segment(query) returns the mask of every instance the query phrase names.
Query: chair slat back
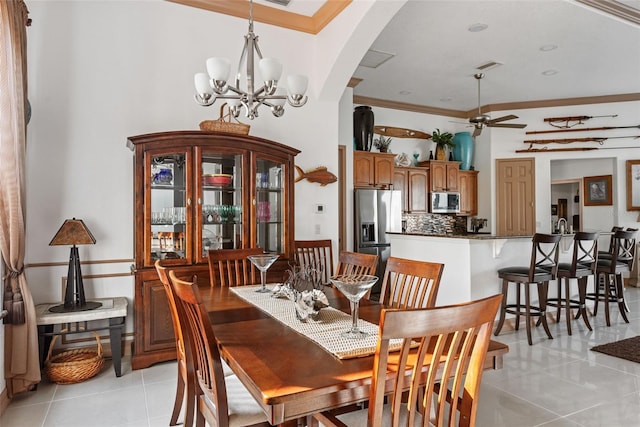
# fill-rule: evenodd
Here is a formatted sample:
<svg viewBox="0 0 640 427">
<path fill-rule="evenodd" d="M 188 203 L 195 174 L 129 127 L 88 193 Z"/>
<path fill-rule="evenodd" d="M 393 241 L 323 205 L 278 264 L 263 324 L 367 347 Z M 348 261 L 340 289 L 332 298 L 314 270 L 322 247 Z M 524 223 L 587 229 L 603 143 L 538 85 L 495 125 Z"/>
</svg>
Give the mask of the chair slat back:
<svg viewBox="0 0 640 427">
<path fill-rule="evenodd" d="M 635 237 L 636 231 L 625 231 L 619 230 L 613 235 L 614 248 L 612 255 L 612 263 L 614 270 L 617 263 L 624 263 L 628 265 L 630 270 L 632 271 L 635 260 L 636 241 Z"/>
<path fill-rule="evenodd" d="M 168 276 L 168 269 L 162 265 L 160 260 L 155 261 L 155 267 L 166 294 L 169 305 L 176 341 L 176 349 L 179 363 L 184 363 L 186 367 L 188 358 L 186 354 L 187 348 L 185 341 L 185 325 L 182 325 L 184 319 L 181 318 L 176 302 L 176 296 Z"/>
<path fill-rule="evenodd" d="M 502 296 L 496 295 L 491 297 L 458 305 L 423 309 L 384 309 L 380 316 L 379 336 L 375 358 L 368 413 L 368 426 L 382 427 L 382 415 L 388 381 L 389 371 L 394 376 L 391 397 L 391 427 L 400 427 L 400 412 L 406 412 L 407 420 L 402 425 L 413 426 L 417 414 L 421 413 L 423 419 L 430 416 L 428 412 L 433 401 L 435 405 L 435 425 L 454 425 L 457 412 L 461 418 L 458 425 L 473 426 L 475 422 L 481 379 L 494 321 Z M 403 344 L 400 352 L 389 353 L 390 341 L 394 339 L 401 339 Z M 419 344 L 417 351 L 411 347 L 414 342 Z M 408 387 L 408 396 L 402 398 Z M 444 359 L 444 367 L 440 362 Z"/>
<path fill-rule="evenodd" d="M 571 268 L 569 277 L 576 277 L 576 270 L 582 266 L 589 266 L 593 274 L 595 274 L 597 268 L 598 250 L 598 232 L 577 232 L 574 236 L 574 245 Z"/>
<path fill-rule="evenodd" d="M 321 240 L 295 240 L 295 259 L 297 264 L 302 267 L 310 267 L 318 271 L 320 279 L 324 285 L 330 283 L 329 279 L 333 277 L 334 267 L 333 261 L 332 242 L 330 239 L 325 239 Z"/>
<path fill-rule="evenodd" d="M 221 249 L 208 251 L 208 261 L 211 287 L 228 287 L 250 285 L 259 283 L 259 278 L 258 271 L 247 258 L 248 256 L 262 254 L 265 252 L 260 248 L 245 248 L 241 249 Z"/>
<path fill-rule="evenodd" d="M 336 275 L 376 275 L 378 260 L 378 255 L 369 254 L 344 251 L 340 251 L 338 266 L 336 270 Z"/>
<path fill-rule="evenodd" d="M 613 226 L 611 230 L 612 235 L 611 236 L 609 244 L 608 252 L 609 254 L 613 254 L 614 250 L 614 243 L 615 245 L 614 237 L 616 232 L 624 230 L 624 228 L 619 226 Z"/>
<path fill-rule="evenodd" d="M 530 283 L 535 283 L 534 275 L 541 270 L 544 270 L 549 272 L 551 276 L 550 280 L 554 280 L 557 275 L 559 252 L 559 243 L 562 236 L 557 234 L 547 234 L 535 233 L 532 239 L 533 243 L 529 273 L 529 279 Z"/>
<path fill-rule="evenodd" d="M 187 326 L 187 341 L 194 354 L 196 373 L 199 385 L 199 390 L 212 402 L 216 412 L 215 417 L 219 425 L 228 425 L 228 405 L 225 380 L 220 356 L 214 333 L 205 307 L 200 296 L 197 283 L 182 280 L 175 277 L 175 273 L 172 269 L 169 273 L 170 282 L 175 292 L 178 309 L 183 311 Z"/>
<path fill-rule="evenodd" d="M 388 257 L 381 290 L 380 302 L 388 307 L 407 309 L 412 308 L 421 308 L 434 307 L 444 266 L 444 264 L 412 260 L 394 257 Z"/>
</svg>

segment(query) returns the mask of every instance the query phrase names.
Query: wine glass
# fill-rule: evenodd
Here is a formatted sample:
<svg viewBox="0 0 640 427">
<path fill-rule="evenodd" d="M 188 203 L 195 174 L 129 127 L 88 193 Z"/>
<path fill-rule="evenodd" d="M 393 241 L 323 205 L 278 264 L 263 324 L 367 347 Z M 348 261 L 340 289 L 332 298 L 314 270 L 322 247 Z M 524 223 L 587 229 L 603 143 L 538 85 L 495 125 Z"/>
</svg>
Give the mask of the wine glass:
<svg viewBox="0 0 640 427">
<path fill-rule="evenodd" d="M 262 292 L 260 293 L 271 292 L 266 286 L 266 272 L 274 262 L 278 259 L 279 255 L 277 254 L 261 254 L 259 255 L 251 255 L 247 257 L 251 262 L 254 266 L 260 270 L 261 280 L 261 288 L 257 289 L 256 292 Z"/>
<path fill-rule="evenodd" d="M 370 275 L 341 275 L 330 278 L 331 282 L 349 299 L 351 308 L 352 324 L 351 329 L 342 333 L 341 336 L 350 339 L 363 339 L 370 334 L 359 330 L 357 325 L 358 315 L 359 301 L 365 294 L 378 281 L 378 277 Z"/>
</svg>

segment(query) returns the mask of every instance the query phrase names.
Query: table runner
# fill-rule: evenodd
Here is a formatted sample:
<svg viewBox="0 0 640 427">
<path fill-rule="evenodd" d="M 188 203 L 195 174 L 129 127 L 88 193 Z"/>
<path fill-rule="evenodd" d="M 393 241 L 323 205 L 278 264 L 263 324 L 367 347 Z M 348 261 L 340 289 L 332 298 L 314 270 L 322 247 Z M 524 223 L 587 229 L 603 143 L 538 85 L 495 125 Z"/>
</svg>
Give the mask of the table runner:
<svg viewBox="0 0 640 427">
<path fill-rule="evenodd" d="M 300 334 L 314 341 L 327 351 L 340 359 L 346 359 L 367 356 L 375 353 L 378 337 L 378 326 L 362 319 L 357 320 L 359 329 L 370 334 L 365 338 L 360 340 L 342 338 L 341 333 L 351 328 L 351 315 L 331 307 L 321 309 L 317 320 L 309 319 L 305 322 L 298 320 L 295 313 L 294 303 L 289 299 L 272 297 L 270 293 L 259 293 L 255 291 L 258 286 L 242 286 L 230 288 L 234 293 Z M 392 340 L 390 344 L 391 350 L 399 349 L 401 345 L 401 340 Z"/>
</svg>

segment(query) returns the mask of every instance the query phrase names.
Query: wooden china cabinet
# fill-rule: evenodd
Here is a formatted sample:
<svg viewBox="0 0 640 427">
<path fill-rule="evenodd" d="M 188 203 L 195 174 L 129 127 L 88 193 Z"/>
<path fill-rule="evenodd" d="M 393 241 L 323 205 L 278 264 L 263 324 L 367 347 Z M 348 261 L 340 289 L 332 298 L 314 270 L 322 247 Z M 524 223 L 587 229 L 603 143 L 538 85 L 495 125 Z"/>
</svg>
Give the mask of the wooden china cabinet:
<svg viewBox="0 0 640 427">
<path fill-rule="evenodd" d="M 267 252 L 280 254 L 280 258 L 269 271 L 270 278 L 280 280 L 293 256 L 294 224 L 294 158 L 300 151 L 279 143 L 251 136 L 197 131 L 173 131 L 128 137 L 127 145 L 134 153 L 134 221 L 135 289 L 134 300 L 135 332 L 132 363 L 132 369 L 144 368 L 158 362 L 175 359 L 175 338 L 167 300 L 154 266 L 155 261 L 160 259 L 180 276 L 191 277 L 196 274 L 200 285 L 208 286 L 209 281 L 207 254 L 209 249 L 260 247 Z"/>
</svg>

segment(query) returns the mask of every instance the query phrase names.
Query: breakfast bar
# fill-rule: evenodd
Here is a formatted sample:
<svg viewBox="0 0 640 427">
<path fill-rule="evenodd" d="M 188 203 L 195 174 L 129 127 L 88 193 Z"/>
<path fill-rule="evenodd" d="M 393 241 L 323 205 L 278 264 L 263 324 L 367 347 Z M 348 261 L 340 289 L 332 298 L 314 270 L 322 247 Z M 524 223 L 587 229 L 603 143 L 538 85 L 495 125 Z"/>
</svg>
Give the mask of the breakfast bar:
<svg viewBox="0 0 640 427">
<path fill-rule="evenodd" d="M 450 234 L 442 235 L 389 232 L 391 247 L 391 256 L 443 263 L 445 266 L 441 280 L 436 305 L 454 304 L 486 297 L 502 292 L 496 271 L 503 267 L 517 265 L 529 266 L 531 251 L 531 236 L 499 236 L 488 234 L 470 234 L 462 235 Z M 573 235 L 563 235 L 561 243 L 561 258 L 570 256 L 570 249 Z"/>
</svg>

